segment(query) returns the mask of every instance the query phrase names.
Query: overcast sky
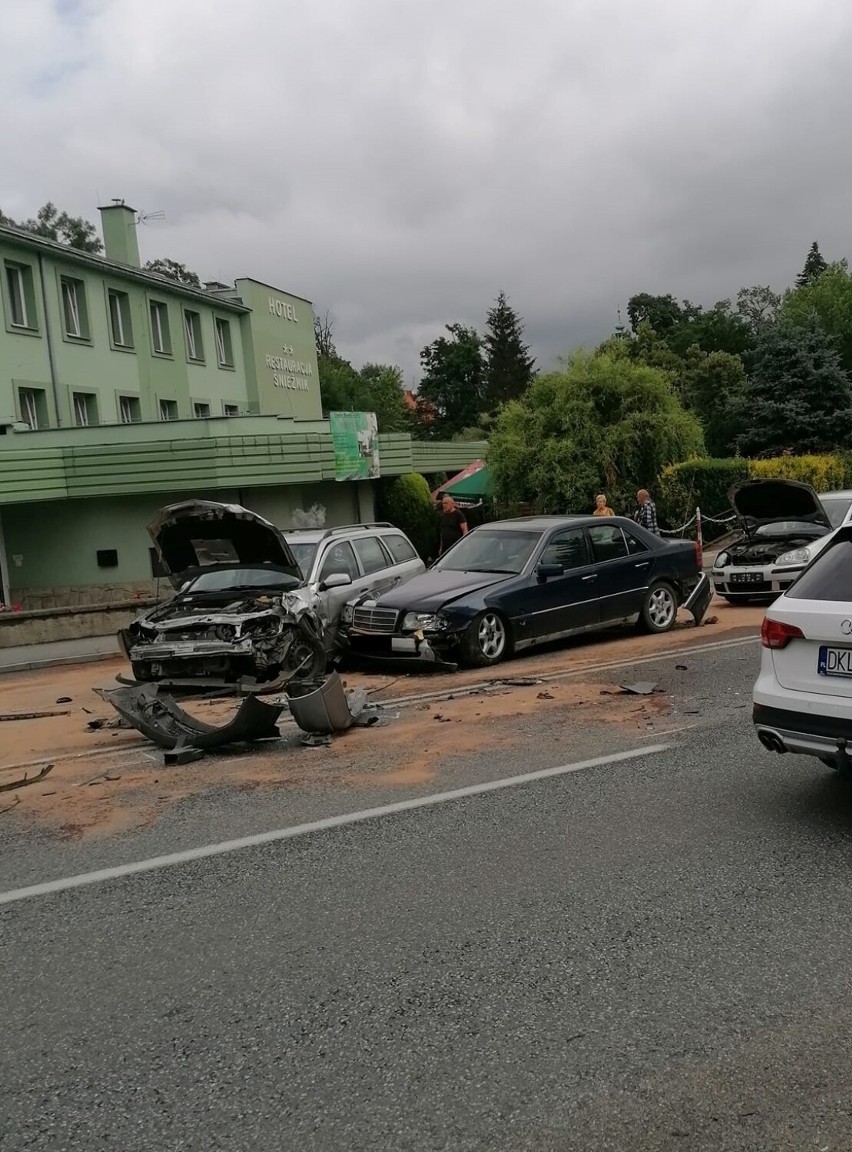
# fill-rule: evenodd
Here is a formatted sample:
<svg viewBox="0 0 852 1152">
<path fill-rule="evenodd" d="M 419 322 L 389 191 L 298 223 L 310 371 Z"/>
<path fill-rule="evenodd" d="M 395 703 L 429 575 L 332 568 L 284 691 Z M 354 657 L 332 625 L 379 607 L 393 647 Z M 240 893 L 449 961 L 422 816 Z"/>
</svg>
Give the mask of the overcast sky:
<svg viewBox="0 0 852 1152">
<path fill-rule="evenodd" d="M 255 277 L 311 299 L 317 311 L 331 310 L 339 350 L 357 365 L 368 359 L 398 362 L 414 380 L 420 348 L 454 320 L 478 325 L 501 287 L 525 319 L 528 338 L 540 364 L 608 333 L 633 292 L 670 292 L 708 305 L 754 282 L 782 288 L 798 273 L 813 238 L 828 259 L 852 254 L 852 157 L 848 127 L 852 102 L 852 3 L 843 0 L 218 0 L 1 0 L 3 64 L 0 75 L 0 207 L 12 217 L 31 215 L 46 199 L 97 222 L 96 204 L 119 196 L 139 210 L 166 212 L 165 220 L 139 229 L 143 259 L 169 255 L 209 278 Z"/>
</svg>

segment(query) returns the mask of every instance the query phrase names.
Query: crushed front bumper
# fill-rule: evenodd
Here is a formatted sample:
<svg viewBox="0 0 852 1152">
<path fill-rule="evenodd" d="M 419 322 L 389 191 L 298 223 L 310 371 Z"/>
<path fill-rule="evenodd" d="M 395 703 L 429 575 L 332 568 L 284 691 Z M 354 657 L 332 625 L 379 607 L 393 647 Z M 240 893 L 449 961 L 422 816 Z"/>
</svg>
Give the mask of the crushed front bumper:
<svg viewBox="0 0 852 1152">
<path fill-rule="evenodd" d="M 731 599 L 742 598 L 775 598 L 781 595 L 797 578 L 802 569 L 777 571 L 772 564 L 757 566 L 743 566 L 727 565 L 722 568 L 713 568 L 711 573 L 714 589 L 718 594 Z"/>
<path fill-rule="evenodd" d="M 390 665 L 414 665 L 435 670 L 454 671 L 459 665 L 451 659 L 458 645 L 458 633 L 444 631 L 438 636 L 408 633 L 382 634 L 350 629 L 340 634 L 339 639 L 342 651 L 359 660 Z"/>
</svg>

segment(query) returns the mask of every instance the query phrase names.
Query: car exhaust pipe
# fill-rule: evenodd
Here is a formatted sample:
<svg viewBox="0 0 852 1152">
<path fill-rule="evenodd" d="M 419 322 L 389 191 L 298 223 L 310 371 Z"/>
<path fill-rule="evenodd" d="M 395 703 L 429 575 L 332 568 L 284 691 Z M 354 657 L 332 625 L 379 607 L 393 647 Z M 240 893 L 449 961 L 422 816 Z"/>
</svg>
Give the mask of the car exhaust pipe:
<svg viewBox="0 0 852 1152">
<path fill-rule="evenodd" d="M 778 754 L 785 754 L 787 750 L 780 736 L 775 733 L 764 730 L 758 731 L 758 738 L 761 745 L 767 749 Z"/>
</svg>

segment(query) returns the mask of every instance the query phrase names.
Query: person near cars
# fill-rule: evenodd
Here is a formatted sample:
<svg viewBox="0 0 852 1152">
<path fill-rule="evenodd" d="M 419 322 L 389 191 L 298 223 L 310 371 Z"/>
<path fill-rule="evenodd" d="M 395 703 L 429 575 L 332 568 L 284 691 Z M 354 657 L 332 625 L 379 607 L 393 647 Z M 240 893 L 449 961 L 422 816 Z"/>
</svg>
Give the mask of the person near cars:
<svg viewBox="0 0 852 1152">
<path fill-rule="evenodd" d="M 592 515 L 600 517 L 615 516 L 614 510 L 607 505 L 607 498 L 605 494 L 598 494 L 595 499 L 595 509 Z"/>
<path fill-rule="evenodd" d="M 443 554 L 468 532 L 468 526 L 465 513 L 460 509 L 456 507 L 454 499 L 448 495 L 444 495 L 441 504 L 442 509 L 439 522 L 439 554 Z"/>
<path fill-rule="evenodd" d="M 655 504 L 647 490 L 642 489 L 637 492 L 638 509 L 634 518 L 642 527 L 656 535 L 660 535 Z"/>
</svg>

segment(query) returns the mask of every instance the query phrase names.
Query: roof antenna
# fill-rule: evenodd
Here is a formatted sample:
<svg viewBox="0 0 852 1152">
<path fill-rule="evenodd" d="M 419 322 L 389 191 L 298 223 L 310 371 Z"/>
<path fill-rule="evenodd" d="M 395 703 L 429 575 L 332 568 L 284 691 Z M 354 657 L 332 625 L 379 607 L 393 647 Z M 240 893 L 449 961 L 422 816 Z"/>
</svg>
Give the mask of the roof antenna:
<svg viewBox="0 0 852 1152">
<path fill-rule="evenodd" d="M 141 212 L 137 214 L 135 222 L 136 225 L 146 225 L 150 222 L 164 220 L 166 216 L 165 212 L 160 210 L 148 212 L 149 213 Z"/>
</svg>

